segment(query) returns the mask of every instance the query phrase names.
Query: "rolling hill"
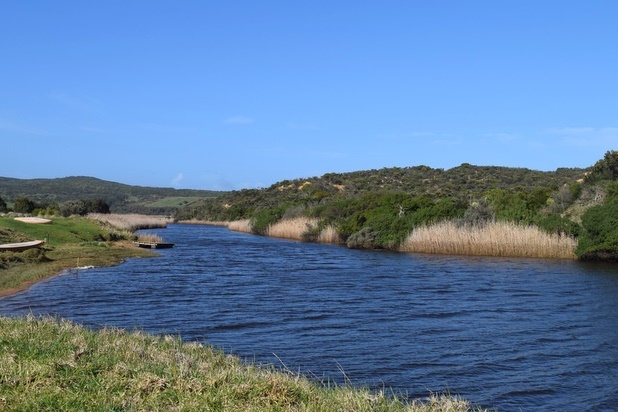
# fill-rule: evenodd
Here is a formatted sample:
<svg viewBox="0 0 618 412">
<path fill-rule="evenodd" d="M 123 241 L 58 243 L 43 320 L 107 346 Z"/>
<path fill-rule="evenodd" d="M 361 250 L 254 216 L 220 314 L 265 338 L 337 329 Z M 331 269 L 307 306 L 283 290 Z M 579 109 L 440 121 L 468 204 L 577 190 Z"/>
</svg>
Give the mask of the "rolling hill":
<svg viewBox="0 0 618 412">
<path fill-rule="evenodd" d="M 170 213 L 178 208 L 189 205 L 199 200 L 214 198 L 224 193 L 215 191 L 149 187 L 137 186 L 102 180 L 95 177 L 75 176 L 61 178 L 45 179 L 20 179 L 5 177 L 0 177 L 0 196 L 6 203 L 10 204 L 20 197 L 26 197 L 42 203 L 60 204 L 64 202 L 80 199 L 102 199 L 108 203 L 112 212 L 118 213 L 125 212 L 144 213 L 148 214 L 159 213 Z"/>
</svg>

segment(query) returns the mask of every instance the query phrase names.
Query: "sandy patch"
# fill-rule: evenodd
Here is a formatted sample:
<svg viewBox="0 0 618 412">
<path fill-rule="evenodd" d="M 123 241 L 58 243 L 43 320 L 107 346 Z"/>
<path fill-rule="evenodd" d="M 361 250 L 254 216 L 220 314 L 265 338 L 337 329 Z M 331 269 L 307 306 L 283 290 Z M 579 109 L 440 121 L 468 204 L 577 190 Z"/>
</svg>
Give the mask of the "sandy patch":
<svg viewBox="0 0 618 412">
<path fill-rule="evenodd" d="M 40 218 L 36 217 L 16 217 L 15 220 L 27 223 L 36 224 L 45 224 L 53 222 L 49 219 Z"/>
</svg>

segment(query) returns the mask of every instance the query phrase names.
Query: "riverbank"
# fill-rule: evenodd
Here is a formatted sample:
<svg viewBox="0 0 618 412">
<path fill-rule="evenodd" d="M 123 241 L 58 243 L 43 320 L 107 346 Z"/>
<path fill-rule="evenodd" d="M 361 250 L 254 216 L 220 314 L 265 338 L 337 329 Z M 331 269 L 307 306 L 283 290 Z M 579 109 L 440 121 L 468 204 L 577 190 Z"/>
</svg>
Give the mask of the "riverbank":
<svg viewBox="0 0 618 412">
<path fill-rule="evenodd" d="M 291 371 L 276 371 L 272 366 L 247 364 L 235 356 L 227 355 L 212 347 L 190 342 L 171 336 L 158 336 L 109 328 L 93 331 L 68 321 L 44 317 L 28 316 L 24 318 L 0 318 L 0 373 L 3 383 L 0 387 L 0 410 L 62 410 L 66 411 L 97 410 L 272 411 L 356 411 L 459 412 L 477 410 L 464 400 L 449 396 L 433 395 L 426 400 L 406 402 L 384 391 L 374 392 L 364 389 L 341 387 L 312 381 Z"/>
<path fill-rule="evenodd" d="M 51 223 L 43 225 L 34 225 L 3 216 L 0 220 L 0 229 L 8 236 L 16 236 L 20 239 L 46 239 L 43 248 L 20 252 L 0 252 L 0 296 L 10 295 L 27 289 L 35 283 L 75 268 L 90 266 L 108 266 L 118 264 L 129 258 L 138 257 L 151 257 L 157 255 L 150 251 L 134 247 L 129 238 L 131 234 L 104 227 L 100 223 L 84 218 L 52 218 Z"/>
<path fill-rule="evenodd" d="M 395 249 L 400 252 L 477 256 L 565 259 L 576 259 L 577 240 L 572 237 L 546 233 L 536 227 L 501 221 L 491 222 L 481 226 L 459 226 L 452 222 L 447 221 L 417 228 Z M 302 241 L 312 241 L 324 243 L 343 244 L 334 226 L 321 227 L 318 219 L 303 217 L 291 219 L 283 219 L 267 228 L 265 236 Z M 229 222 L 183 221 L 177 223 L 185 223 L 224 226 L 231 230 L 246 233 L 253 233 L 250 219 Z"/>
</svg>

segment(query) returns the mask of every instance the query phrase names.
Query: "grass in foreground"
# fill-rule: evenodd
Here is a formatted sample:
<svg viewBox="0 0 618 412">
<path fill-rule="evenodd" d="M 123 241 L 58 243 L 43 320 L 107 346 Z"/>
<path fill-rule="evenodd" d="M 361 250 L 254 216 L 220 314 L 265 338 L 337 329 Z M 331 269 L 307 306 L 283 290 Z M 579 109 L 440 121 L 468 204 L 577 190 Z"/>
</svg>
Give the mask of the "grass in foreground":
<svg viewBox="0 0 618 412">
<path fill-rule="evenodd" d="M 548 258 L 558 258 L 573 259 L 577 258 L 574 252 L 578 242 L 571 237 L 548 234 L 533 226 L 524 226 L 509 222 L 495 222 L 479 227 L 460 227 L 452 222 L 442 222 L 431 226 L 416 228 L 401 245 L 400 250 L 406 252 L 446 254 L 509 257 Z"/>
<path fill-rule="evenodd" d="M 167 336 L 155 336 L 139 332 L 130 333 L 116 329 L 103 329 L 97 332 L 82 327 L 65 320 L 28 316 L 23 318 L 0 317 L 0 410 L 74 411 L 149 410 L 213 411 L 423 411 L 468 411 L 473 409 L 467 402 L 453 397 L 433 396 L 426 402 L 406 403 L 384 394 L 346 387 L 326 387 L 296 374 L 277 371 L 270 367 L 259 367 L 241 362 L 238 358 L 224 354 L 210 347 L 194 343 L 184 343 L 178 338 Z"/>
</svg>

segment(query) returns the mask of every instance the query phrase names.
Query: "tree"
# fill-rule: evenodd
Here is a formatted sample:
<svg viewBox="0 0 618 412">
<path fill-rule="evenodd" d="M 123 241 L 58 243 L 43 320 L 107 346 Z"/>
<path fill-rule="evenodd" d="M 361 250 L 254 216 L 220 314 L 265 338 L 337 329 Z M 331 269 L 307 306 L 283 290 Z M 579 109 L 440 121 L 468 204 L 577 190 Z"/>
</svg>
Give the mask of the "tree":
<svg viewBox="0 0 618 412">
<path fill-rule="evenodd" d="M 89 212 L 85 200 L 79 200 L 77 201 L 70 201 L 65 203 L 61 205 L 60 210 L 60 214 L 65 217 L 73 215 L 85 215 Z"/>
<path fill-rule="evenodd" d="M 613 182 L 608 188 L 608 194 L 603 204 L 591 207 L 582 215 L 582 222 L 583 232 L 579 237 L 578 247 L 576 252 L 581 259 L 586 260 L 597 260 L 618 261 L 618 182 Z"/>
<path fill-rule="evenodd" d="M 106 214 L 110 213 L 110 207 L 103 199 L 97 198 L 99 199 L 89 200 L 91 201 L 86 201 L 87 212 L 90 213 L 99 213 Z"/>
<path fill-rule="evenodd" d="M 606 151 L 604 158 L 596 162 L 592 169 L 592 172 L 587 176 L 586 180 L 590 182 L 591 181 L 606 180 L 618 180 L 618 151 Z"/>
<path fill-rule="evenodd" d="M 0 213 L 6 213 L 8 210 L 6 202 L 0 197 Z"/>
<path fill-rule="evenodd" d="M 15 200 L 14 208 L 14 211 L 18 213 L 25 213 L 27 214 L 32 212 L 37 206 L 35 202 L 27 197 L 20 197 Z"/>
</svg>

